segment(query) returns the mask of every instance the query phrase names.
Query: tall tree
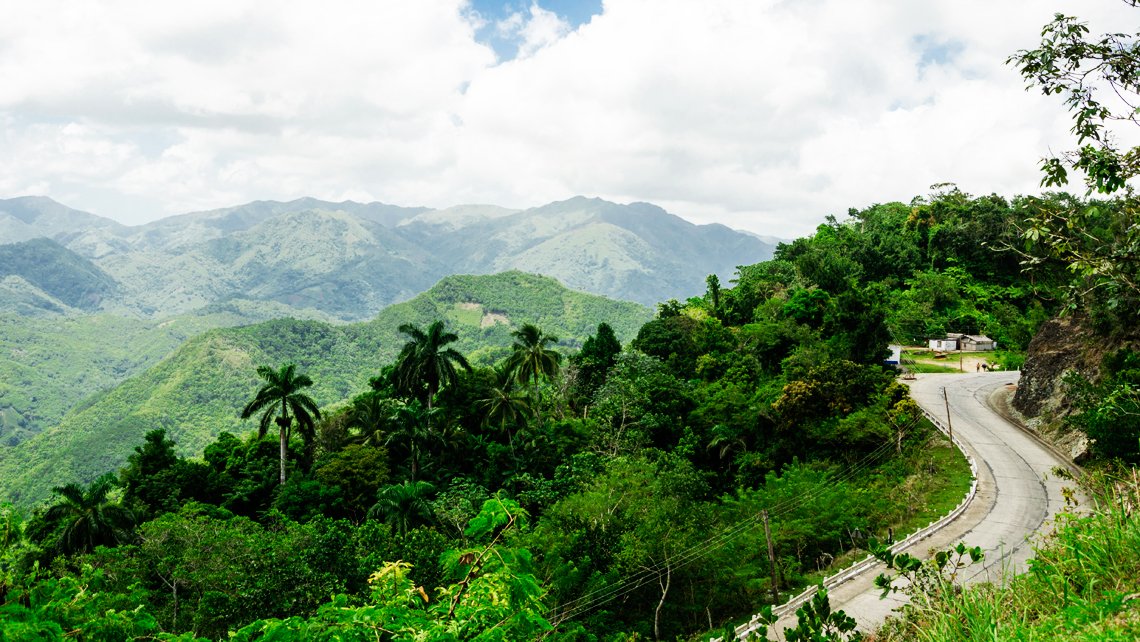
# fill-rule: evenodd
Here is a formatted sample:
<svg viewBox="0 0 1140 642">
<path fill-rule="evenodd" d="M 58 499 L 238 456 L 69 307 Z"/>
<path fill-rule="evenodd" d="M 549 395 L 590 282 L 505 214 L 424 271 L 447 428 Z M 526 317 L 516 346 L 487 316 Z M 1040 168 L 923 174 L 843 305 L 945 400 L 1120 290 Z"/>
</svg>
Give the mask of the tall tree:
<svg viewBox="0 0 1140 642">
<path fill-rule="evenodd" d="M 406 535 L 408 531 L 417 526 L 429 523 L 434 519 L 434 512 L 428 500 L 435 491 L 435 487 L 427 481 L 405 481 L 404 483 L 386 486 L 378 491 L 376 504 L 368 511 L 368 517 L 381 520 L 392 525 L 401 536 Z"/>
<path fill-rule="evenodd" d="M 418 399 L 426 404 L 430 413 L 434 398 L 441 388 L 455 385 L 458 379 L 457 365 L 468 371 L 472 369 L 464 356 L 453 348 L 445 347 L 458 340 L 457 334 L 447 331 L 443 321 L 437 320 L 430 324 L 425 332 L 412 324 L 402 324 L 398 330 L 409 337 L 398 356 L 393 375 L 394 384 L 398 394 Z"/>
<path fill-rule="evenodd" d="M 109 502 L 108 495 L 115 485 L 115 473 L 108 473 L 96 479 L 86 490 L 74 482 L 52 490 L 60 499 L 45 512 L 45 520 L 59 529 L 59 546 L 64 553 L 89 552 L 99 545 L 113 545 L 126 540 L 134 520 L 131 512 L 120 504 Z"/>
<path fill-rule="evenodd" d="M 484 412 L 483 425 L 496 427 L 499 431 L 507 434 L 512 453 L 515 452 L 513 433 L 513 428 L 517 427 L 531 410 L 531 406 L 526 396 L 514 388 L 514 381 L 505 367 L 495 369 L 495 382 L 485 398 L 481 399 L 477 402 L 479 407 Z"/>
<path fill-rule="evenodd" d="M 271 420 L 275 422 L 279 429 L 280 469 L 280 483 L 284 484 L 286 479 L 287 446 L 290 435 L 290 428 L 295 417 L 298 429 L 307 444 L 311 444 L 315 436 L 314 428 L 316 420 L 320 419 L 320 411 L 313 399 L 301 390 L 313 385 L 311 378 L 304 374 L 297 374 L 295 364 L 289 363 L 276 370 L 266 366 L 258 367 L 257 373 L 265 382 L 256 395 L 242 410 L 241 417 L 247 419 L 258 412 L 262 412 L 259 423 L 259 438 L 264 438 Z M 280 414 L 273 418 L 279 408 Z"/>
<path fill-rule="evenodd" d="M 439 409 L 425 409 L 418 400 L 414 399 L 407 403 L 399 403 L 393 408 L 389 420 L 389 430 L 386 434 L 383 444 L 389 448 L 400 449 L 406 452 L 410 466 L 410 478 L 414 481 L 418 475 L 421 458 L 424 450 L 438 435 L 431 430 L 431 418 Z"/>
<path fill-rule="evenodd" d="M 181 496 L 181 490 L 176 469 L 180 461 L 175 453 L 175 443 L 166 437 L 165 429 L 150 430 L 146 435 L 144 444 L 135 448 L 135 453 L 128 458 L 128 464 L 120 472 L 120 483 L 124 489 L 123 501 L 134 509 L 140 519 L 147 520 L 162 512 L 176 511 L 184 500 Z"/>
<path fill-rule="evenodd" d="M 515 380 L 521 383 L 537 383 L 541 378 L 554 376 L 559 372 L 562 355 L 546 346 L 558 342 L 557 337 L 546 334 L 536 326 L 528 323 L 511 333 L 515 340 L 512 346 L 512 354 L 508 357 L 507 364 L 508 371 L 512 373 Z"/>
<path fill-rule="evenodd" d="M 721 287 L 719 277 L 715 274 L 711 274 L 706 277 L 707 291 L 707 301 L 712 307 L 711 311 L 713 316 L 719 318 L 720 310 L 720 301 Z"/>
<path fill-rule="evenodd" d="M 598 325 L 596 335 L 586 338 L 580 351 L 570 359 L 572 364 L 578 368 L 575 383 L 575 396 L 580 400 L 589 401 L 605 381 L 608 371 L 616 361 L 617 355 L 621 353 L 622 347 L 611 326 L 604 322 Z"/>
<path fill-rule="evenodd" d="M 1087 24 L 1059 13 L 1043 29 L 1039 48 L 1019 51 L 1006 61 L 1016 66 L 1030 88 L 1037 87 L 1047 96 L 1062 95 L 1074 121 L 1072 129 L 1078 148 L 1042 160 L 1043 186 L 1062 186 L 1068 183 L 1070 169 L 1082 173 L 1089 192 L 1112 194 L 1125 189 L 1129 181 L 1140 175 L 1140 146 L 1122 147 L 1118 142 L 1135 136 L 1119 136 L 1119 124 L 1140 124 L 1140 34 L 1111 33 L 1091 38 Z M 1024 223 L 1022 236 L 1046 257 L 1057 257 L 1090 283 L 1090 289 L 1104 289 L 1106 307 L 1125 311 L 1121 318 L 1131 320 L 1140 308 L 1140 209 L 1131 191 L 1111 207 L 1096 203 L 1074 208 L 1055 208 L 1040 202 Z M 1043 256 L 1029 257 L 1030 265 L 1042 262 Z M 1138 0 L 1123 0 L 1132 7 L 1140 6 Z"/>
</svg>

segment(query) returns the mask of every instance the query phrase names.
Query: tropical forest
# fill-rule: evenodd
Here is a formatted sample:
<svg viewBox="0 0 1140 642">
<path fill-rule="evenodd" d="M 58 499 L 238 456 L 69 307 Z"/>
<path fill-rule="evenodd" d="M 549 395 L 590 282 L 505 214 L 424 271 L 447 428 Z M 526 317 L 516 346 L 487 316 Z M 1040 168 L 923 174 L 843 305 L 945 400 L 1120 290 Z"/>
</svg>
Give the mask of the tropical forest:
<svg viewBox="0 0 1140 642">
<path fill-rule="evenodd" d="M 42 421 L 19 419 L 0 459 L 0 640 L 316 640 L 596 642 L 735 639 L 747 621 L 755 640 L 1132 640 L 1140 636 L 1140 476 L 1140 225 L 1130 180 L 1140 171 L 1137 149 L 1121 149 L 1105 129 L 1113 119 L 1136 119 L 1097 102 L 1082 84 L 1096 74 L 1133 98 L 1140 87 L 1140 61 L 1133 36 L 1091 36 L 1077 19 L 1057 16 L 1038 49 L 1017 52 L 1009 61 L 1035 90 L 1061 97 L 1074 115 L 1075 150 L 1044 161 L 1041 195 L 976 195 L 944 182 L 906 202 L 865 203 L 831 215 L 808 236 L 780 242 L 768 254 L 750 240 L 728 274 L 705 273 L 651 307 L 568 289 L 553 278 L 520 271 L 447 276 L 403 299 L 392 293 L 376 313 L 323 314 L 314 288 L 306 299 L 240 300 L 127 325 L 93 316 L 130 342 L 116 353 L 100 347 L 92 321 L 38 318 L 36 330 L 10 315 L 2 340 L 41 360 L 41 372 L 21 375 L 55 396 L 38 400 L 6 375 L 4 408 L 37 408 Z M 890 546 L 955 510 L 980 477 L 970 458 L 910 393 L 913 376 L 978 377 L 1022 371 L 1011 413 L 1073 465 L 1053 473 L 1074 487 L 1053 531 L 1030 542 L 1036 554 L 1024 575 L 968 585 L 964 569 L 983 557 L 968 536 L 944 550 L 897 555 Z M 905 594 L 907 604 L 878 630 L 856 630 L 855 620 L 829 605 L 826 580 L 871 554 L 884 563 L 883 592 Z M 0 245 L 10 266 L 31 252 L 51 252 L 55 273 L 82 284 L 65 308 L 116 292 L 99 267 L 57 245 Z M 954 334 L 988 337 L 995 344 L 974 364 L 927 349 L 928 341 Z M 571 204 L 634 220 L 655 213 L 584 201 Z M 779 605 L 813 586 L 815 596 L 780 618 Z M 76 348 L 63 357 L 45 355 L 60 343 Z"/>
</svg>

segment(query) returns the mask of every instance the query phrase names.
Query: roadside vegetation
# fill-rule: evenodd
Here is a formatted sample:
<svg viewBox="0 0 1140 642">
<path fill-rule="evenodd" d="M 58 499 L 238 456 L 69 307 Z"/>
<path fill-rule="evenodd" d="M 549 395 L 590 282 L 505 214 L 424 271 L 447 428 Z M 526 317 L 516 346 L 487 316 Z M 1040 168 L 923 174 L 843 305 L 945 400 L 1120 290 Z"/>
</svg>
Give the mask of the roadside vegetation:
<svg viewBox="0 0 1140 642">
<path fill-rule="evenodd" d="M 964 640 L 1054 640 L 1065 641 L 1134 640 L 1140 638 L 1140 560 L 1135 553 L 1140 547 L 1140 522 L 1135 509 L 1140 501 L 1140 477 L 1135 469 L 1121 469 L 1092 475 L 1084 484 L 1091 491 L 1092 505 L 1060 514 L 1055 532 L 1036 541 L 1035 556 L 1025 574 L 1005 579 L 1001 584 L 984 584 L 959 591 L 957 579 L 969 576 L 969 557 L 964 557 L 961 568 L 947 566 L 939 573 L 929 562 L 918 572 L 928 578 L 921 590 L 911 590 L 912 602 L 897 619 L 890 620 L 875 638 L 884 642 Z"/>
</svg>

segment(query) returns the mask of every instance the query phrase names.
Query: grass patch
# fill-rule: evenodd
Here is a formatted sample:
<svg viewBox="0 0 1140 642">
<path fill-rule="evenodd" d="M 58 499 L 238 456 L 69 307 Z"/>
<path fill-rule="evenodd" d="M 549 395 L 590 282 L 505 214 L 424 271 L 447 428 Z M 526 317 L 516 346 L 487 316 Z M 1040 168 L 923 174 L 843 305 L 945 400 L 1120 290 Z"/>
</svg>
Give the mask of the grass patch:
<svg viewBox="0 0 1140 642">
<path fill-rule="evenodd" d="M 973 352 L 948 352 L 943 359 L 935 359 L 933 351 L 925 349 L 916 349 L 912 350 L 903 350 L 902 355 L 905 367 L 913 373 L 940 373 L 961 372 L 960 363 L 964 360 L 966 372 L 976 372 L 975 365 L 980 360 L 999 370 L 1017 370 L 1021 368 L 1024 362 L 1024 353 L 1004 350 Z"/>
<path fill-rule="evenodd" d="M 957 373 L 961 372 L 957 366 L 952 367 L 936 363 L 919 362 L 906 363 L 905 366 L 911 373 Z"/>
<path fill-rule="evenodd" d="M 463 303 L 456 303 L 449 312 L 449 317 L 460 325 L 479 327 L 483 316 L 483 307 L 477 304 Z"/>
<path fill-rule="evenodd" d="M 964 455 L 950 443 L 948 438 L 924 420 L 924 430 L 930 433 L 927 447 L 913 451 L 908 459 L 915 473 L 904 483 L 913 485 L 913 511 L 895 522 L 894 529 L 899 539 L 916 531 L 953 510 L 962 500 L 968 492 L 973 478 L 969 464 Z"/>
</svg>

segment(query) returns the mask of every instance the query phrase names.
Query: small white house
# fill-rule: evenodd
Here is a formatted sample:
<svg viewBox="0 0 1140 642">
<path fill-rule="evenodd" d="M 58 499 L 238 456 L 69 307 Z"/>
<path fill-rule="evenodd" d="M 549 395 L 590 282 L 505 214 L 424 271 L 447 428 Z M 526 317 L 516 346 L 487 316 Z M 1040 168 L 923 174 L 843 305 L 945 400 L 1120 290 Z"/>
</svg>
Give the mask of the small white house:
<svg viewBox="0 0 1140 642">
<path fill-rule="evenodd" d="M 947 333 L 946 338 L 942 339 L 932 339 L 928 341 L 928 345 L 931 350 L 944 351 L 988 351 L 996 349 L 996 342 L 985 335 L 970 335 L 959 333 Z"/>
<path fill-rule="evenodd" d="M 928 345 L 929 349 L 939 351 L 955 351 L 959 349 L 959 338 L 949 336 L 944 339 L 932 339 L 928 341 Z"/>
<path fill-rule="evenodd" d="M 960 342 L 960 349 L 963 351 L 991 351 L 997 348 L 996 341 L 984 335 L 964 335 Z"/>
</svg>

